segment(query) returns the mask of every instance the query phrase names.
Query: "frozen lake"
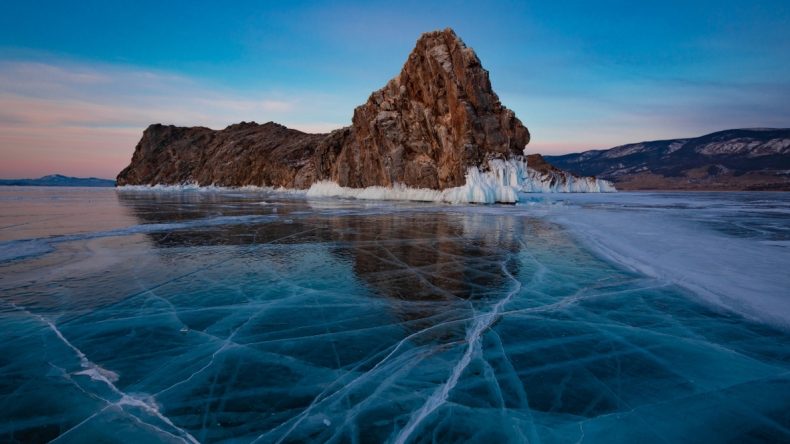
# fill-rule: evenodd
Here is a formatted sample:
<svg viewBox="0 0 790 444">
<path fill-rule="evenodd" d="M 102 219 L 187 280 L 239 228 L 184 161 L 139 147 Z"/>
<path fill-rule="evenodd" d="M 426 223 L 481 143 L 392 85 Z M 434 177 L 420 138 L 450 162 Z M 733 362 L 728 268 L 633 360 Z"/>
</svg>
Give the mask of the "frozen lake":
<svg viewBox="0 0 790 444">
<path fill-rule="evenodd" d="M 281 194 L 233 192 L 120 192 L 113 189 L 4 188 L 0 195 L 0 442 L 308 442 L 642 442 L 790 442 L 790 193 L 648 193 L 524 195 L 518 205 L 451 205 L 306 198 Z"/>
</svg>

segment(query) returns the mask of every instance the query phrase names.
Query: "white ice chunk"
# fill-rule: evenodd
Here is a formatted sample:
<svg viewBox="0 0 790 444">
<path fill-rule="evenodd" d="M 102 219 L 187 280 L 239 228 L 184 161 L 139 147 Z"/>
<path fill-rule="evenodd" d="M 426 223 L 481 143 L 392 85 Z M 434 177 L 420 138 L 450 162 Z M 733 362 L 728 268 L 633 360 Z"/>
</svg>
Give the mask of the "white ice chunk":
<svg viewBox="0 0 790 444">
<path fill-rule="evenodd" d="M 401 184 L 396 184 L 392 187 L 349 188 L 340 186 L 334 182 L 324 181 L 316 183 L 307 191 L 307 197 L 340 197 L 373 200 L 398 200 L 461 203 L 514 203 L 519 201 L 519 193 L 591 192 L 612 192 L 617 191 L 610 182 L 588 177 L 576 177 L 567 173 L 557 173 L 543 174 L 528 167 L 525 159 L 516 159 L 504 160 L 496 159 L 488 162 L 487 169 L 482 171 L 476 167 L 470 167 L 467 172 L 465 185 L 458 187 L 441 190 L 411 188 Z"/>
</svg>

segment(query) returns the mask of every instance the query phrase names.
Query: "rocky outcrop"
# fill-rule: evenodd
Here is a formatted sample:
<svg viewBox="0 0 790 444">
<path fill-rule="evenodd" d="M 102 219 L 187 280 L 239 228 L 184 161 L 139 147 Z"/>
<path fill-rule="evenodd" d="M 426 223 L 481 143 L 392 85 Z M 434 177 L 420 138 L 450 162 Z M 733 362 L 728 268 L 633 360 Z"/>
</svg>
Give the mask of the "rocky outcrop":
<svg viewBox="0 0 790 444">
<path fill-rule="evenodd" d="M 352 125 L 329 134 L 306 134 L 271 122 L 263 125 L 243 122 L 218 131 L 202 127 L 184 128 L 155 124 L 146 129 L 136 148 L 130 165 L 118 175 L 117 185 L 194 183 L 200 185 L 239 186 L 247 185 L 306 188 L 316 181 L 329 180 L 346 187 L 390 186 L 398 184 L 419 188 L 442 189 L 463 185 L 468 167 L 482 164 L 487 160 L 520 155 L 530 138 L 527 128 L 499 100 L 491 86 L 488 74 L 472 49 L 467 47 L 451 29 L 422 34 L 399 74 L 354 111 Z"/>
<path fill-rule="evenodd" d="M 202 185 L 235 186 L 280 186 L 292 188 L 307 188 L 314 180 L 313 158 L 317 145 L 326 138 L 327 134 L 308 134 L 271 122 L 264 124 L 242 122 L 217 131 L 202 127 L 187 128 L 155 124 L 148 127 L 136 147 L 130 165 L 118 174 L 117 185 L 168 184 L 179 184 L 192 183 Z"/>
<path fill-rule="evenodd" d="M 597 150 L 559 156 L 547 156 L 548 162 L 579 175 L 594 175 L 612 181 L 621 189 L 746 190 L 790 190 L 790 129 L 759 128 L 726 130 L 695 138 L 652 141 L 624 145 L 606 150 Z"/>
<path fill-rule="evenodd" d="M 338 139 L 324 145 L 327 151 L 319 151 L 319 178 L 332 180 L 342 186 L 358 188 L 377 185 L 388 186 L 398 183 L 420 188 L 443 189 L 463 185 L 468 166 L 481 165 L 486 158 L 519 156 L 530 139 L 529 131 L 515 116 L 513 112 L 503 106 L 492 89 L 488 74 L 473 50 L 465 45 L 451 29 L 424 34 L 418 41 L 400 73 L 383 88 L 373 93 L 365 104 L 356 108 L 350 128 L 335 135 Z"/>
</svg>

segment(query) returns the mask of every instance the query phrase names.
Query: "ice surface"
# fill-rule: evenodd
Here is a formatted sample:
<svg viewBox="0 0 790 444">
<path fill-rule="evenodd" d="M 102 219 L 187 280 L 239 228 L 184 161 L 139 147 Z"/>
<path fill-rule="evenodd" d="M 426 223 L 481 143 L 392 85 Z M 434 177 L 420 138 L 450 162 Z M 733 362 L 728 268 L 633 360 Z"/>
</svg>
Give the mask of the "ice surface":
<svg viewBox="0 0 790 444">
<path fill-rule="evenodd" d="M 9 260 L 20 259 L 45 254 L 53 251 L 52 247 L 47 243 L 41 240 L 35 239 L 31 240 L 14 240 L 0 243 L 0 262 L 11 261 Z"/>
<path fill-rule="evenodd" d="M 707 303 L 790 330 L 790 271 L 790 250 L 786 241 L 790 236 L 790 200 L 782 194 L 773 194 L 778 200 L 760 203 L 758 199 L 766 194 L 734 194 L 735 198 L 718 199 L 716 194 L 696 194 L 693 200 L 681 194 L 638 193 L 612 199 L 585 196 L 572 199 L 576 204 L 551 213 L 552 219 L 572 229 L 576 236 L 602 255 L 629 269 L 688 289 Z M 725 236 L 722 230 L 741 232 L 739 236 Z"/>
<path fill-rule="evenodd" d="M 641 193 L 521 195 L 518 205 L 449 205 L 361 200 L 310 199 L 269 192 L 229 190 L 148 193 L 51 190 L 46 191 L 0 190 L 0 199 L 13 203 L 14 212 L 0 211 L 0 242 L 44 242 L 50 251 L 0 262 L 0 442 L 372 442 L 787 442 L 790 438 L 790 333 L 774 315 L 787 312 L 786 274 L 790 197 L 768 193 L 645 194 Z M 771 313 L 744 310 L 759 296 Z M 695 286 L 703 287 L 728 304 L 719 304 Z M 722 278 L 727 286 L 708 285 Z M 727 293 L 730 285 L 744 290 Z"/>
</svg>

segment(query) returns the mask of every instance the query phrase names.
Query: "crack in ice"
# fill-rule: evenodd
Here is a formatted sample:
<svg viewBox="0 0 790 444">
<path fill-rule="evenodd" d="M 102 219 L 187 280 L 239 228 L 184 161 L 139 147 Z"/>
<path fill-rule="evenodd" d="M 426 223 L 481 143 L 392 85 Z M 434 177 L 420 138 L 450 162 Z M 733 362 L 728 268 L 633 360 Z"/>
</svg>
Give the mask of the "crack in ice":
<svg viewBox="0 0 790 444">
<path fill-rule="evenodd" d="M 86 355 L 66 338 L 53 322 L 40 315 L 35 314 L 24 308 L 10 302 L 12 307 L 27 314 L 48 326 L 61 342 L 74 352 L 80 361 L 80 365 L 84 370 L 73 374 L 88 376 L 93 380 L 101 382 L 121 398 L 115 403 L 98 396 L 108 404 L 104 409 L 113 406 L 121 408 L 126 405 L 140 408 L 179 432 L 181 436 L 174 435 L 152 424 L 147 423 L 133 414 L 128 414 L 133 419 L 191 444 L 199 444 L 198 440 L 185 430 L 177 426 L 168 418 L 160 412 L 156 405 L 128 394 L 119 389 L 114 383 L 118 378 L 117 374 L 101 367 L 88 359 Z"/>
<path fill-rule="evenodd" d="M 445 403 L 451 391 L 457 384 L 462 374 L 471 362 L 473 355 L 478 350 L 483 333 L 494 324 L 499 317 L 501 308 L 509 302 L 521 289 L 521 282 L 514 277 L 506 268 L 507 260 L 502 262 L 501 267 L 505 275 L 515 283 L 515 288 L 493 306 L 491 310 L 474 318 L 475 322 L 471 329 L 467 332 L 466 341 L 468 345 L 464 353 L 453 369 L 447 381 L 435 390 L 433 394 L 418 411 L 413 414 L 406 425 L 394 439 L 395 444 L 404 444 L 412 434 L 428 416 Z"/>
</svg>

